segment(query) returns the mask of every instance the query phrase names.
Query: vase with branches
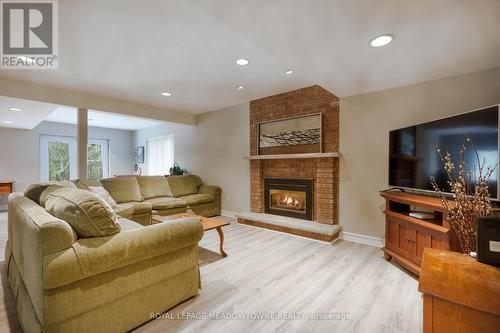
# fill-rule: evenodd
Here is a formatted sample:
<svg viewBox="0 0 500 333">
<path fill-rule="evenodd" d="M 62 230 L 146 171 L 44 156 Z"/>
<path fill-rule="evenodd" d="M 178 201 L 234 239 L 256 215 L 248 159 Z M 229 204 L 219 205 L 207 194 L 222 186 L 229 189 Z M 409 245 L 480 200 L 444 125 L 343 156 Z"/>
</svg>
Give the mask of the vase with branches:
<svg viewBox="0 0 500 333">
<path fill-rule="evenodd" d="M 447 183 L 450 187 L 451 197 L 445 194 L 443 190 L 438 184 L 435 178 L 431 178 L 431 183 L 433 187 L 438 193 L 442 203 L 446 210 L 452 227 L 456 234 L 463 253 L 467 253 L 476 252 L 476 218 L 489 215 L 491 211 L 491 203 L 488 188 L 491 177 L 497 166 L 488 165 L 485 158 L 481 159 L 475 146 L 469 136 L 465 134 L 465 143 L 460 147 L 458 167 L 455 163 L 451 155 L 448 151 L 442 152 L 438 145 L 436 148 L 437 152 L 441 158 L 442 164 L 447 176 Z M 474 169 L 470 166 L 465 157 L 467 146 L 473 150 L 477 165 Z"/>
</svg>

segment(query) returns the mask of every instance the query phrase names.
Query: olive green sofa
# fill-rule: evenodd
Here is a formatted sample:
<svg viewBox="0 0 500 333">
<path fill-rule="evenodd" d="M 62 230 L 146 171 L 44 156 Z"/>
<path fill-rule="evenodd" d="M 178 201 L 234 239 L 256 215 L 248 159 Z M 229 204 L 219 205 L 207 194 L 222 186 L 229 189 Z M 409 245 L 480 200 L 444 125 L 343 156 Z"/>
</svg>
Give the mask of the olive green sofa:
<svg viewBox="0 0 500 333">
<path fill-rule="evenodd" d="M 185 212 L 189 209 L 198 215 L 209 217 L 221 215 L 221 191 L 220 187 L 203 184 L 202 180 L 197 175 L 183 175 L 181 176 L 136 176 L 107 178 L 100 181 L 76 180 L 74 182 L 78 188 L 87 189 L 91 186 L 102 186 L 111 196 L 118 205 L 113 210 L 120 216 L 134 221 L 143 225 L 151 224 L 151 214 L 166 215 L 171 215 Z"/>
<path fill-rule="evenodd" d="M 24 332 L 126 332 L 151 319 L 151 314 L 166 311 L 183 301 L 196 295 L 200 286 L 198 262 L 198 243 L 204 234 L 202 226 L 198 218 L 186 218 L 158 224 L 145 226 L 121 217 L 117 219 L 111 207 L 97 197 L 107 214 L 118 226 L 113 235 L 82 238 L 77 235 L 78 229 L 73 228 L 74 220 L 67 222 L 49 213 L 40 201 L 26 194 L 14 193 L 9 196 L 8 227 L 8 240 L 5 253 L 7 278 L 15 298 L 18 318 Z M 64 208 L 61 212 L 69 212 L 73 209 Z M 57 203 L 58 198 L 55 194 L 52 200 Z M 102 214 L 97 210 L 93 209 L 93 214 Z M 80 216 L 89 217 L 86 212 Z"/>
</svg>

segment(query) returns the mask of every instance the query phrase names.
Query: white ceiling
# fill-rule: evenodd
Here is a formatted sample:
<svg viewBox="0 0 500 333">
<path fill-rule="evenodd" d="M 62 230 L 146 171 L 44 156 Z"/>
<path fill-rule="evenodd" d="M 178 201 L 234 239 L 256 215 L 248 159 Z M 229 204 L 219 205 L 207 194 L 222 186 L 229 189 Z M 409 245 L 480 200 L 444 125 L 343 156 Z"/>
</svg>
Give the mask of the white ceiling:
<svg viewBox="0 0 500 333">
<path fill-rule="evenodd" d="M 73 124 L 77 124 L 77 112 L 76 108 L 69 107 L 46 103 L 2 96 L 0 96 L 0 127 L 24 129 L 32 129 L 38 125 L 41 121 L 48 121 L 60 123 Z M 125 130 L 138 130 L 164 124 L 163 122 L 133 117 L 107 113 L 93 110 L 88 111 L 89 126 L 96 127 L 109 128 Z M 19 108 L 23 111 L 13 111 L 9 108 Z M 7 124 L 3 121 L 13 122 Z"/>
<path fill-rule="evenodd" d="M 194 113 L 201 113 L 316 83 L 342 97 L 500 66 L 500 1 L 490 0 L 404 0 L 309 0 L 171 0 L 131 1 L 59 0 L 59 70 L 1 70 L 2 75 Z M 396 34 L 394 42 L 387 47 L 373 48 L 368 45 L 372 38 L 383 33 Z M 251 63 L 245 67 L 238 67 L 234 61 L 242 57 L 249 59 Z M 282 74 L 288 67 L 296 71 L 291 77 Z M 165 98 L 159 94 L 165 90 L 174 94 Z M 234 88 L 240 84 L 246 87 L 240 91 Z"/>
<path fill-rule="evenodd" d="M 108 113 L 95 111 L 88 111 L 88 124 L 92 127 L 97 127 L 127 130 L 138 130 L 164 124 L 163 122 L 156 121 Z M 65 107 L 58 107 L 44 120 L 53 122 L 71 124 L 77 124 L 77 111 L 75 108 Z"/>
<path fill-rule="evenodd" d="M 43 120 L 49 116 L 58 107 L 58 105 L 27 100 L 0 96 L 0 127 L 27 129 L 31 129 L 38 125 Z M 10 108 L 21 108 L 23 111 L 11 111 Z M 3 122 L 6 121 L 12 122 L 10 125 Z"/>
</svg>

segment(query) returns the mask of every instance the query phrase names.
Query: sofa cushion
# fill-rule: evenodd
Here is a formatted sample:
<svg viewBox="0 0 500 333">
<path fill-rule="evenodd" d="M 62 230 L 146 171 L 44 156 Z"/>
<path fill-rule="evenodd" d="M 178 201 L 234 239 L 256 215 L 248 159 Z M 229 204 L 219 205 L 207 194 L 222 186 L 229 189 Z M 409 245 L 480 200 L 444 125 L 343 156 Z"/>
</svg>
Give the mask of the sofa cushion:
<svg viewBox="0 0 500 333">
<path fill-rule="evenodd" d="M 121 227 L 121 231 L 132 230 L 137 229 L 144 228 L 144 226 L 131 220 L 121 217 L 118 218 L 118 223 L 120 226 Z"/>
<path fill-rule="evenodd" d="M 193 175 L 186 175 L 178 176 L 174 175 L 172 176 L 168 176 L 167 179 L 170 186 L 171 191 L 174 197 L 179 197 L 198 193 L 199 188 L 203 184 L 199 176 Z"/>
<path fill-rule="evenodd" d="M 49 187 L 46 194 L 45 207 L 49 213 L 69 223 L 73 228 L 79 237 L 97 237 L 111 235 L 118 233 L 120 229 L 116 216 L 112 208 L 106 202 L 96 195 L 88 191 L 72 188 L 59 188 L 54 190 Z"/>
<path fill-rule="evenodd" d="M 108 191 L 107 191 L 101 186 L 88 186 L 88 190 L 98 196 L 110 205 L 113 209 L 117 207 L 117 203 L 115 201 L 111 196 Z"/>
<path fill-rule="evenodd" d="M 118 204 L 126 202 L 138 202 L 142 201 L 142 198 L 139 185 L 137 181 L 136 177 L 116 177 L 100 180 L 103 186 L 110 194 L 113 198 Z"/>
<path fill-rule="evenodd" d="M 183 196 L 178 199 L 181 199 L 186 200 L 188 205 L 191 206 L 205 203 L 209 203 L 213 201 L 213 199 L 211 195 L 207 194 L 190 194 L 192 195 Z"/>
<path fill-rule="evenodd" d="M 152 204 L 152 208 L 156 210 L 161 210 L 175 208 L 182 208 L 187 206 L 188 205 L 187 201 L 179 198 L 167 197 L 162 197 L 158 198 L 155 198 L 145 201 Z"/>
<path fill-rule="evenodd" d="M 152 207 L 151 203 L 145 202 L 128 202 L 124 203 L 120 203 L 114 210 L 116 214 L 122 217 L 126 218 L 130 218 L 137 214 L 145 214 L 149 213 L 152 209 Z"/>
<path fill-rule="evenodd" d="M 58 185 L 59 187 L 72 188 L 76 188 L 75 184 L 69 181 L 50 181 L 48 182 L 47 182 L 32 184 L 27 187 L 24 192 L 24 196 L 34 201 L 38 204 L 40 204 L 40 197 L 43 191 L 49 187 L 53 185 Z"/>
<path fill-rule="evenodd" d="M 173 197 L 166 177 L 164 176 L 138 176 L 137 179 L 140 189 L 141 194 L 144 199 L 145 200 L 153 198 L 162 197 Z"/>
</svg>

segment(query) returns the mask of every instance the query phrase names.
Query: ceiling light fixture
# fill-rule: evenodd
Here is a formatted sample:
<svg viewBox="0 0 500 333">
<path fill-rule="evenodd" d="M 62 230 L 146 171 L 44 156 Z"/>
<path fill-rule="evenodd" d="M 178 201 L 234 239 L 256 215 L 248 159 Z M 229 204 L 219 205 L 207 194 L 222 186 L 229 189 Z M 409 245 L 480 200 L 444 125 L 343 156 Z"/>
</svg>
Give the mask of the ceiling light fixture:
<svg viewBox="0 0 500 333">
<path fill-rule="evenodd" d="M 3 121 L 3 123 L 8 124 L 13 124 L 13 121 L 12 121 L 7 120 Z"/>
<path fill-rule="evenodd" d="M 291 69 L 287 70 L 284 72 L 284 73 L 288 75 L 294 74 L 292 73 L 295 72 Z"/>
<path fill-rule="evenodd" d="M 20 108 L 12 107 L 10 108 L 9 109 L 9 110 L 14 111 L 22 111 L 22 109 Z"/>
<path fill-rule="evenodd" d="M 238 90 L 243 90 L 244 88 L 244 86 L 240 85 L 236 87 Z"/>
<path fill-rule="evenodd" d="M 382 47 L 387 45 L 393 41 L 394 37 L 394 35 L 388 34 L 384 34 L 375 38 L 370 41 L 370 45 L 373 47 Z"/>
<path fill-rule="evenodd" d="M 172 94 L 168 92 L 164 92 L 160 94 L 167 97 L 168 97 L 172 95 Z"/>
<path fill-rule="evenodd" d="M 241 66 L 245 66 L 250 62 L 246 59 L 242 58 L 241 59 L 237 59 L 236 62 L 236 64 Z"/>
</svg>

